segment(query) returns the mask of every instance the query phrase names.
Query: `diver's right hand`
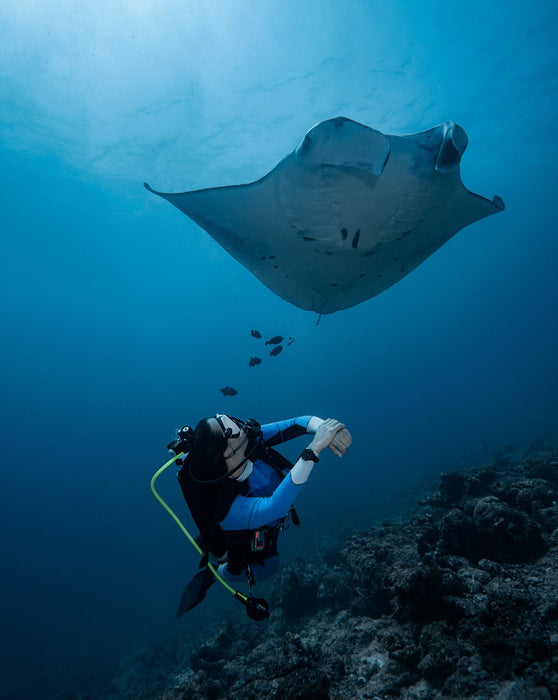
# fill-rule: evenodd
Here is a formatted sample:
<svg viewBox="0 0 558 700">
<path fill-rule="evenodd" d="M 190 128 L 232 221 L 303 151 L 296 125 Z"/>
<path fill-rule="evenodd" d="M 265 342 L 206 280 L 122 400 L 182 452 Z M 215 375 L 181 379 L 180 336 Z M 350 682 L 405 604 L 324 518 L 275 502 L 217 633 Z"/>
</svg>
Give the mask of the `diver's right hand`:
<svg viewBox="0 0 558 700">
<path fill-rule="evenodd" d="M 345 429 L 345 425 L 334 419 L 328 418 L 319 426 L 308 448 L 314 451 L 318 456 L 323 448 L 328 447 L 337 434 Z"/>
</svg>

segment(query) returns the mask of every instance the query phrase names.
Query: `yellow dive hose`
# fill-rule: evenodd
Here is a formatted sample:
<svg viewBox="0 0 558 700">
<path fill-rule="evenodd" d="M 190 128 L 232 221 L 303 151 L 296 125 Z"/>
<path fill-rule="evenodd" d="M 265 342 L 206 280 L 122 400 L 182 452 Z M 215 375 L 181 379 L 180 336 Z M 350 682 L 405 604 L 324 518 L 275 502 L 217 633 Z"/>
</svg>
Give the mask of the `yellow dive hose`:
<svg viewBox="0 0 558 700">
<path fill-rule="evenodd" d="M 185 455 L 182 451 L 167 462 L 155 473 L 151 479 L 150 486 L 155 497 L 176 523 L 182 532 L 200 555 L 204 557 L 204 552 L 187 530 L 178 517 L 166 502 L 160 496 L 155 487 L 155 481 L 165 470 L 179 458 Z M 217 570 L 212 563 L 208 561 L 207 565 L 210 570 L 218 581 L 232 594 L 246 606 L 250 599 L 245 595 L 231 587 L 219 574 Z"/>
</svg>

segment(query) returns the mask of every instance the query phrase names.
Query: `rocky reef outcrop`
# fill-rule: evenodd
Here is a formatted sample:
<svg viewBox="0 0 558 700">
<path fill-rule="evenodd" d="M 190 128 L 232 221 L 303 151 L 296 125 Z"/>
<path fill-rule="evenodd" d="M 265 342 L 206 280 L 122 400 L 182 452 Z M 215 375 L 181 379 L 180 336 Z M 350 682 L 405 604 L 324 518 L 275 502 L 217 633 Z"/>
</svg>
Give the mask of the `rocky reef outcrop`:
<svg viewBox="0 0 558 700">
<path fill-rule="evenodd" d="M 558 697 L 558 452 L 546 451 L 523 458 L 510 457 L 486 467 L 442 474 L 437 489 L 422 499 L 416 511 L 405 522 L 386 523 L 359 533 L 315 557 L 287 565 L 278 577 L 269 601 L 274 611 L 268 621 L 256 624 L 240 614 L 223 622 L 190 656 L 182 668 L 167 666 L 166 674 L 150 687 L 148 663 L 144 668 L 142 692 L 128 697 L 167 700 L 237 699 L 309 700 L 358 698 L 416 700 L 464 699 L 487 700 L 548 700 Z"/>
</svg>

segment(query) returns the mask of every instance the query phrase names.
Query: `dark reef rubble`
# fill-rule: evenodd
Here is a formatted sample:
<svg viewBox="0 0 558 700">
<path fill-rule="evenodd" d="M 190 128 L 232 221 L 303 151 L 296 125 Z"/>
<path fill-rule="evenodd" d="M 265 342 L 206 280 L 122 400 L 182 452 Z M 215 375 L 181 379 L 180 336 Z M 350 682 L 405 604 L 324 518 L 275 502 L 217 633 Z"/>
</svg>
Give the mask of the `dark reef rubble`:
<svg viewBox="0 0 558 700">
<path fill-rule="evenodd" d="M 75 694 L 66 698 L 156 698 L 160 700 L 244 699 L 307 700 L 358 698 L 416 700 L 464 699 L 487 700 L 548 700 L 558 697 L 558 452 L 547 451 L 489 466 L 442 474 L 437 489 L 421 500 L 415 512 L 403 523 L 385 523 L 358 533 L 323 554 L 284 566 L 269 597 L 273 613 L 268 622 L 256 624 L 239 614 L 222 622 L 202 644 L 193 650 L 183 667 L 163 663 L 163 651 L 144 656 L 130 683 L 118 682 L 119 694 Z"/>
</svg>

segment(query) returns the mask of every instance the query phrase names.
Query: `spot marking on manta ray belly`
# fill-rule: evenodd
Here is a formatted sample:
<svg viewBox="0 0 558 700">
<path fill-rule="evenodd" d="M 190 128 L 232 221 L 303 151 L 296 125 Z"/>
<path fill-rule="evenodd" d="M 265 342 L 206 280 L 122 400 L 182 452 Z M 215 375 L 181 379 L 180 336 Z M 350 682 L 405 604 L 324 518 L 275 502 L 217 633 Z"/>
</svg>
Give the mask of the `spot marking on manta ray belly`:
<svg viewBox="0 0 558 700">
<path fill-rule="evenodd" d="M 360 235 L 360 229 L 358 229 L 355 234 L 354 236 L 351 244 L 353 249 L 357 249 L 358 247 Z"/>
</svg>

